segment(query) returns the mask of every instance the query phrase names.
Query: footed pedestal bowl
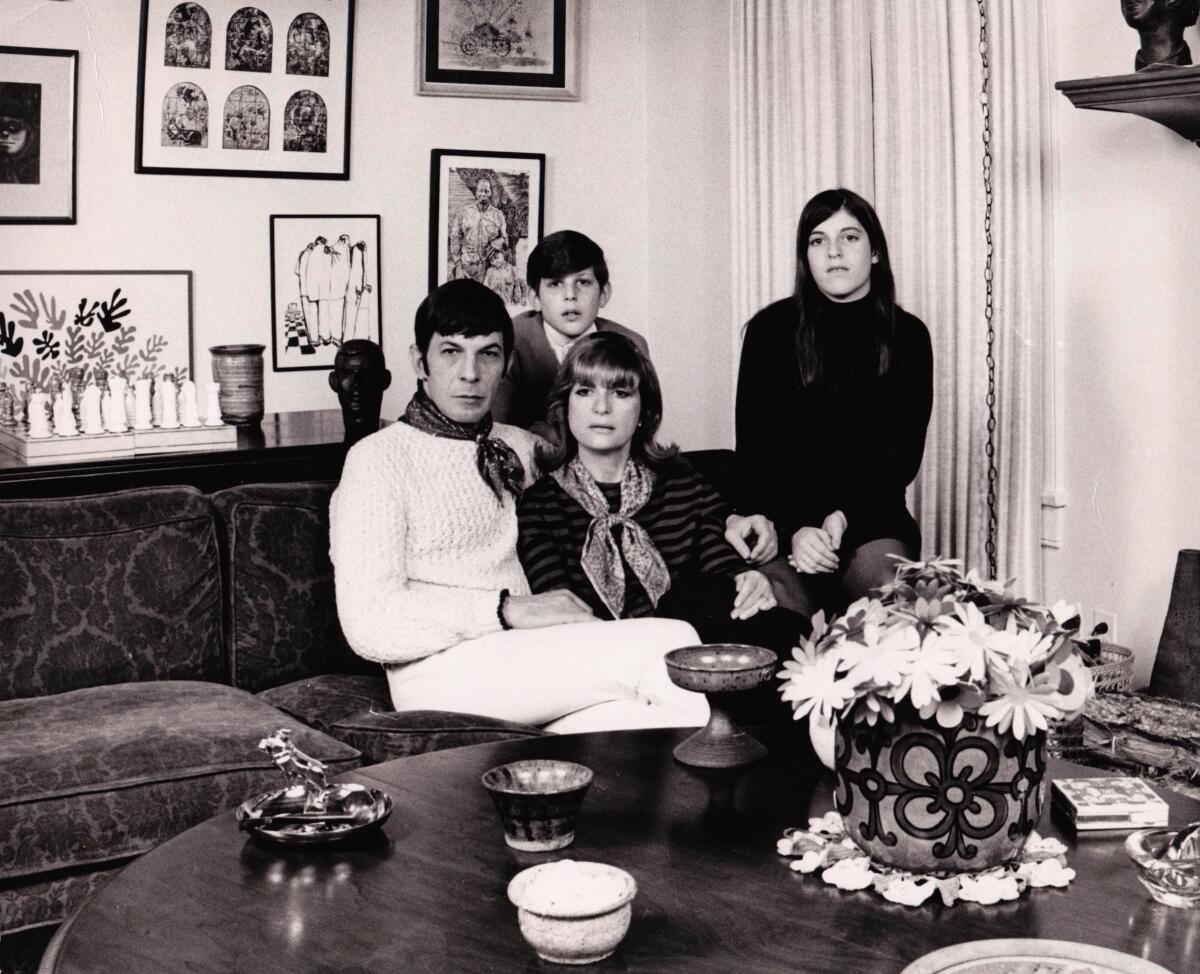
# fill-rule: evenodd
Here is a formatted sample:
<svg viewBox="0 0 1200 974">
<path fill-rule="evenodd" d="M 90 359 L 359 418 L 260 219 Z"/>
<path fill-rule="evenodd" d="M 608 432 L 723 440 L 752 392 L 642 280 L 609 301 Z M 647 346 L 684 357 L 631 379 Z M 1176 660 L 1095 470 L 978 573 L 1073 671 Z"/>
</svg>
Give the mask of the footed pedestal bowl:
<svg viewBox="0 0 1200 974">
<path fill-rule="evenodd" d="M 729 712 L 729 695 L 757 687 L 772 679 L 777 659 L 776 653 L 761 647 L 736 644 L 712 644 L 677 649 L 667 652 L 665 659 L 670 679 L 681 688 L 706 695 L 711 710 L 707 725 L 674 748 L 674 757 L 685 765 L 709 768 L 724 768 L 741 766 L 759 759 L 767 753 L 766 746 L 736 726 Z"/>
</svg>

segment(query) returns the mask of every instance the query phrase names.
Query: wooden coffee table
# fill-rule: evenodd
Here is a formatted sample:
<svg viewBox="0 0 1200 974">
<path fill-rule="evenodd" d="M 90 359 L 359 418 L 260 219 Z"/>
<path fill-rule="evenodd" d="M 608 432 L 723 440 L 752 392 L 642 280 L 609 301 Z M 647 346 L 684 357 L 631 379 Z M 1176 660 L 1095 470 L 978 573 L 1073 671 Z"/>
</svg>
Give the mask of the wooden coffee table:
<svg viewBox="0 0 1200 974">
<path fill-rule="evenodd" d="M 833 777 L 813 765 L 807 749 L 769 739 L 772 754 L 747 770 L 702 773 L 674 762 L 671 749 L 686 731 L 645 731 L 556 737 L 462 748 L 393 761 L 342 777 L 389 791 L 396 809 L 380 833 L 341 847 L 283 849 L 246 837 L 230 812 L 199 825 L 134 862 L 89 901 L 53 942 L 42 972 L 354 972 L 498 972 L 558 969 L 541 963 L 519 934 L 514 907 L 506 899 L 506 884 L 519 869 L 551 859 L 568 857 L 609 862 L 631 871 L 639 883 L 632 927 L 615 955 L 592 969 L 637 972 L 828 972 L 834 974 L 891 974 L 935 948 L 976 939 L 1034 937 L 1090 943 L 1145 957 L 1179 974 L 1200 966 L 1200 913 L 1156 905 L 1137 881 L 1122 848 L 1124 833 L 1087 833 L 1077 841 L 1044 811 L 1039 831 L 1064 837 L 1077 877 L 1067 889 L 1031 889 L 1018 901 L 991 907 L 965 903 L 906 908 L 865 892 L 847 893 L 791 871 L 773 849 L 783 830 L 832 809 Z M 495 764 L 537 756 L 578 760 L 596 771 L 572 847 L 557 853 L 519 853 L 508 848 L 480 775 Z M 1200 819 L 1200 802 L 1167 793 L 1173 824 Z M 1051 774 L 1094 776 L 1096 771 L 1052 761 Z"/>
</svg>

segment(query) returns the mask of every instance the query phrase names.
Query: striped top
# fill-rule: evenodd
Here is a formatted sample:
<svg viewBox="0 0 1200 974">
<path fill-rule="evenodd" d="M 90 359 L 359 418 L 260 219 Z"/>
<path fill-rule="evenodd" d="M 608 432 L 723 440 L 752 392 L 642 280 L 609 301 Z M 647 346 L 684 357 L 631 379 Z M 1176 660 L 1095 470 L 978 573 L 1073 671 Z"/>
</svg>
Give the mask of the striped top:
<svg viewBox="0 0 1200 974">
<path fill-rule="evenodd" d="M 699 476 L 684 459 L 673 460 L 667 470 L 659 471 L 651 497 L 634 519 L 645 528 L 666 563 L 672 582 L 689 574 L 734 575 L 746 570 L 746 565 L 724 537 L 726 517 L 731 509 L 710 484 Z M 548 475 L 527 490 L 518 505 L 518 553 L 533 593 L 565 588 L 575 593 L 602 619 L 613 618 L 583 572 L 580 557 L 591 517 Z M 626 566 L 626 597 L 623 618 L 651 615 L 654 609 L 633 572 Z M 619 484 L 599 484 L 613 512 L 619 509 Z"/>
</svg>

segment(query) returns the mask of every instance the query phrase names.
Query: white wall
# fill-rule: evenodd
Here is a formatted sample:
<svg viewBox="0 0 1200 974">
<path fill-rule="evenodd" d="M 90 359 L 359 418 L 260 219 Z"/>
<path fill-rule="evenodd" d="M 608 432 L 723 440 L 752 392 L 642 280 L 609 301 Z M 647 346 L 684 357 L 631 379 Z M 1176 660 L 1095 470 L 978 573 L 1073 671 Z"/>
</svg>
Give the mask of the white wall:
<svg viewBox="0 0 1200 974">
<path fill-rule="evenodd" d="M 1137 652 L 1136 683 L 1148 680 L 1167 607 L 1176 554 L 1180 548 L 1200 546 L 1200 191 L 1200 149 L 1164 127 L 1134 115 L 1076 109 L 1058 92 L 1052 103 L 1058 175 L 1054 223 L 1056 312 L 1062 364 L 1063 474 L 1067 495 L 1061 550 L 1047 552 L 1047 596 L 1083 602 L 1085 624 L 1097 610 L 1116 613 L 1117 640 Z M 1138 39 L 1110 0 L 1047 4 L 1055 80 L 1122 74 L 1131 72 Z M 1200 57 L 1200 31 L 1186 32 L 1195 59 Z"/>
<path fill-rule="evenodd" d="M 413 388 L 406 360 L 413 312 L 428 285 L 429 151 L 434 148 L 540 152 L 547 156 L 545 231 L 571 227 L 595 237 L 608 255 L 615 293 L 604 314 L 645 332 L 664 380 L 668 433 L 686 447 L 731 446 L 730 417 L 728 140 L 728 0 L 583 0 L 582 9 L 582 98 L 576 102 L 417 96 L 414 92 L 417 0 L 357 0 L 350 178 L 349 182 L 133 174 L 139 8 L 135 0 L 1 0 L 0 44 L 75 49 L 80 52 L 77 226 L 0 226 L 0 267 L 7 269 L 193 269 L 196 372 L 207 377 L 209 345 L 252 341 L 267 342 L 266 409 L 277 412 L 337 406 L 321 372 L 270 372 L 269 216 L 281 213 L 380 213 L 384 349 L 397 379 L 384 402 L 385 415 L 397 415 Z M 704 370 L 702 388 L 690 375 Z"/>
</svg>

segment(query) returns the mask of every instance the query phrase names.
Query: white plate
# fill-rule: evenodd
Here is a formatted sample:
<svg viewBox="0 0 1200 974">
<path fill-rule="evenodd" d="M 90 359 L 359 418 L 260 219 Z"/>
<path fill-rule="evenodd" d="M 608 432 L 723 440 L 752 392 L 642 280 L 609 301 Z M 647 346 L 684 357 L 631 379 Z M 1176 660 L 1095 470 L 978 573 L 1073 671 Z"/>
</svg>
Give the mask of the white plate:
<svg viewBox="0 0 1200 974">
<path fill-rule="evenodd" d="M 1023 938 L 972 941 L 940 949 L 925 955 L 903 969 L 902 974 L 1079 974 L 1082 965 L 1086 965 L 1087 974 L 1173 974 L 1166 969 L 1147 960 L 1107 948 L 1068 941 Z"/>
</svg>

